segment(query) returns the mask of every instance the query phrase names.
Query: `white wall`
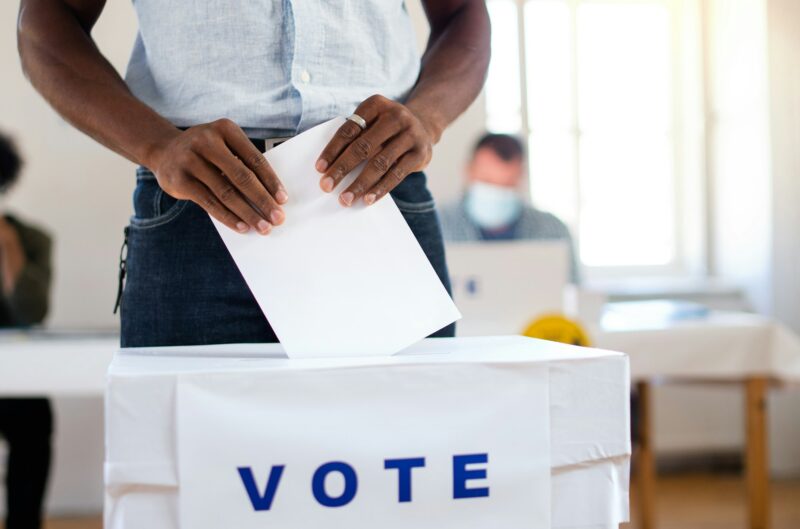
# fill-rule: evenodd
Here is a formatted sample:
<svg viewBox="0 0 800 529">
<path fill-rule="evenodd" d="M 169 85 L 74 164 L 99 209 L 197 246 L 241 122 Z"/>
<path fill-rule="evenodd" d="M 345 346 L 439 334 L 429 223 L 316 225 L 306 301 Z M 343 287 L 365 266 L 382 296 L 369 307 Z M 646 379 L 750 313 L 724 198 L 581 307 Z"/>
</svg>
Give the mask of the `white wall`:
<svg viewBox="0 0 800 529">
<path fill-rule="evenodd" d="M 0 128 L 16 137 L 26 162 L 20 185 L 8 197 L 9 208 L 45 226 L 55 238 L 55 281 L 49 325 L 59 327 L 111 327 L 117 325 L 117 318 L 111 313 L 116 295 L 117 262 L 123 229 L 131 212 L 130 197 L 134 183 L 134 166 L 73 129 L 58 116 L 31 87 L 22 74 L 16 49 L 15 27 L 17 2 L 0 2 L 0 61 L 2 65 L 3 95 L 0 99 Z M 117 69 L 124 70 L 135 33 L 136 23 L 129 1 L 110 2 L 95 31 L 100 46 Z"/>
<path fill-rule="evenodd" d="M 771 294 L 773 315 L 800 333 L 800 206 L 800 103 L 800 3 L 796 0 L 768 0 L 767 21 L 768 25 L 770 124 L 773 193 L 772 198 L 772 253 L 771 274 L 774 279 Z M 771 418 L 773 467 L 776 472 L 800 474 L 800 391 L 776 393 L 771 403 L 774 411 Z"/>
<path fill-rule="evenodd" d="M 75 131 L 55 114 L 25 80 L 20 68 L 16 48 L 15 22 L 18 2 L 2 1 L 0 5 L 0 129 L 16 138 L 26 161 L 21 183 L 3 203 L 9 209 L 46 227 L 55 239 L 55 281 L 49 325 L 57 327 L 116 327 L 119 320 L 111 313 L 116 293 L 117 260 L 124 227 L 131 212 L 130 196 L 134 182 L 134 166 Z M 102 399 L 56 399 L 57 430 L 55 459 L 49 497 L 50 510 L 57 512 L 98 512 L 102 506 L 102 470 L 103 448 Z M 117 69 L 123 69 L 135 34 L 136 23 L 130 1 L 110 2 L 94 33 L 101 46 Z"/>
<path fill-rule="evenodd" d="M 798 153 L 800 110 L 800 4 L 794 0 L 708 0 L 710 58 L 710 157 L 713 220 L 714 270 L 717 275 L 742 285 L 759 312 L 771 315 L 800 333 L 800 211 L 796 206 L 800 198 L 800 157 Z M 797 391 L 772 392 L 770 440 L 772 470 L 775 475 L 800 473 L 800 396 Z"/>
<path fill-rule="evenodd" d="M 101 147 L 66 124 L 30 86 L 23 76 L 17 55 L 15 26 L 17 2 L 0 2 L 1 37 L 0 46 L 0 62 L 3 66 L 3 96 L 0 100 L 0 128 L 16 138 L 26 161 L 21 183 L 9 196 L 10 208 L 25 217 L 40 223 L 52 233 L 55 240 L 55 280 L 52 308 L 48 322 L 55 327 L 108 327 L 117 325 L 117 319 L 111 313 L 116 293 L 116 261 L 122 241 L 122 230 L 130 213 L 130 195 L 134 184 L 133 165 Z M 119 70 L 124 68 L 136 29 L 136 24 L 129 2 L 110 2 L 95 32 L 95 36 L 111 61 Z"/>
<path fill-rule="evenodd" d="M 771 206 L 766 37 L 765 4 L 763 0 L 707 0 L 708 81 L 709 85 L 708 131 L 712 197 L 712 238 L 714 242 L 713 272 L 744 287 L 755 306 L 760 312 L 768 312 L 771 303 L 769 257 L 772 242 L 770 211 Z"/>
</svg>

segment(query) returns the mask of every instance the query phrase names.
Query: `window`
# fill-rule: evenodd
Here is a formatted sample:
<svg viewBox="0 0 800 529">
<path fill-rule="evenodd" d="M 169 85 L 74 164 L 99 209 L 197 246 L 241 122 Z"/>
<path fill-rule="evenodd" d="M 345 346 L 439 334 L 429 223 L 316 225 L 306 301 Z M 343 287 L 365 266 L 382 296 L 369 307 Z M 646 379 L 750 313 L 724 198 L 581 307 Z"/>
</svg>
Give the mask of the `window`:
<svg viewBox="0 0 800 529">
<path fill-rule="evenodd" d="M 701 134 L 688 132 L 703 120 L 699 36 L 691 31 L 697 4 L 689 0 L 490 0 L 488 4 L 493 26 L 492 57 L 486 89 L 487 129 L 526 136 L 529 147 L 529 177 L 532 201 L 538 207 L 553 212 L 570 226 L 578 244 L 580 259 L 591 277 L 616 272 L 649 274 L 678 274 L 696 270 L 698 226 L 703 224 L 697 194 L 702 192 Z"/>
</svg>

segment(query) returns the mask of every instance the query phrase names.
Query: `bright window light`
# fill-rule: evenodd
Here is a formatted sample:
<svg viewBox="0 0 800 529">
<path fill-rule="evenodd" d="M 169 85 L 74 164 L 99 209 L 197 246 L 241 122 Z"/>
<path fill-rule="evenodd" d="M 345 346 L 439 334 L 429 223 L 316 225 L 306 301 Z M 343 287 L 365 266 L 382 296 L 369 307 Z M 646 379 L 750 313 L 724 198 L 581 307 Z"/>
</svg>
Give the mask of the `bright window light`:
<svg viewBox="0 0 800 529">
<path fill-rule="evenodd" d="M 519 51 L 519 39 L 517 5 L 515 0 L 492 0 L 487 5 L 492 25 L 491 50 L 492 54 L 485 88 L 486 92 L 487 130 L 499 133 L 515 133 L 522 130 L 521 77 Z"/>
<path fill-rule="evenodd" d="M 490 0 L 488 4 L 493 26 L 493 56 L 487 84 L 487 125 L 490 130 L 522 134 L 528 137 L 531 196 L 534 205 L 554 213 L 567 222 L 579 244 L 581 263 L 590 268 L 675 268 L 679 259 L 676 142 L 674 124 L 675 108 L 673 62 L 675 23 L 669 0 Z M 524 17 L 524 44 L 520 46 L 518 31 L 520 16 Z"/>
<path fill-rule="evenodd" d="M 559 0 L 528 1 L 524 6 L 529 142 L 529 178 L 533 203 L 537 206 L 553 213 L 570 225 L 576 225 L 578 221 L 575 199 L 577 195 L 576 164 L 576 151 L 573 133 L 572 45 L 570 12 L 566 2 Z"/>
<path fill-rule="evenodd" d="M 651 265 L 666 265 L 674 259 L 675 233 L 674 203 L 675 187 L 672 168 L 671 118 L 672 114 L 670 43 L 670 13 L 664 5 L 641 3 L 585 3 L 578 6 L 577 23 L 578 118 L 580 131 L 580 249 L 583 262 L 588 266 Z"/>
</svg>

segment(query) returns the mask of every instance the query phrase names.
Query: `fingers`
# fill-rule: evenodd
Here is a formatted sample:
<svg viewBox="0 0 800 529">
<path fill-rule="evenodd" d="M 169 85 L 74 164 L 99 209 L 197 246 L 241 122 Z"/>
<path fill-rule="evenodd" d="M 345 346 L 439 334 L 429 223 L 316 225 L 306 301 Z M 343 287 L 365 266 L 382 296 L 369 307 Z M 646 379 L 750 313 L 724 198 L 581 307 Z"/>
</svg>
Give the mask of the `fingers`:
<svg viewBox="0 0 800 529">
<path fill-rule="evenodd" d="M 245 232 L 251 227 L 263 234 L 269 233 L 273 227 L 283 223 L 285 216 L 280 204 L 288 200 L 286 190 L 264 157 L 235 123 L 225 118 L 214 122 L 192 127 L 165 142 L 161 147 L 161 154 L 155 159 L 160 161 L 155 171 L 160 187 L 176 198 L 193 200 L 214 217 L 236 231 Z"/>
<path fill-rule="evenodd" d="M 413 139 L 402 134 L 392 140 L 380 151 L 371 157 L 360 174 L 339 197 L 340 203 L 345 206 L 350 206 L 360 199 L 381 180 L 403 155 L 414 147 Z"/>
<path fill-rule="evenodd" d="M 186 190 L 190 199 L 201 207 L 210 215 L 229 228 L 240 233 L 247 233 L 249 230 L 249 226 L 223 204 L 217 198 L 207 187 L 198 181 L 191 181 L 186 184 Z"/>
<path fill-rule="evenodd" d="M 318 172 L 325 173 L 332 164 L 352 141 L 361 134 L 362 130 L 359 125 L 347 119 L 344 124 L 338 129 L 334 136 L 323 150 L 316 163 L 316 168 Z M 360 104 L 355 112 L 365 120 L 368 128 L 372 122 L 378 115 L 381 102 L 381 96 L 372 96 Z"/>
<path fill-rule="evenodd" d="M 192 166 L 192 174 L 203 183 L 205 188 L 211 192 L 219 203 L 239 219 L 245 223 L 245 233 L 251 227 L 263 235 L 268 234 L 273 227 L 271 223 L 266 221 L 244 198 L 231 182 L 220 174 L 217 168 L 202 160 Z M 243 231 L 237 226 L 237 231 Z"/>
<path fill-rule="evenodd" d="M 241 129 L 234 124 L 232 127 L 223 125 L 226 143 L 231 151 L 252 171 L 278 204 L 285 204 L 288 200 L 288 195 L 284 187 L 264 156 L 253 144 Z"/>
<path fill-rule="evenodd" d="M 332 164 L 321 178 L 320 185 L 323 191 L 330 192 L 354 169 L 360 164 L 376 155 L 382 148 L 383 144 L 401 131 L 397 125 L 389 119 L 380 118 L 351 142 Z"/>
<path fill-rule="evenodd" d="M 330 192 L 355 168 L 367 160 L 365 168 L 347 189 L 341 193 L 339 199 L 342 205 L 349 206 L 361 198 L 368 204 L 374 203 L 400 183 L 407 174 L 425 167 L 431 158 L 433 142 L 431 133 L 417 115 L 404 105 L 377 95 L 367 99 L 356 109 L 356 113 L 365 119 L 367 126 L 363 132 L 358 125 L 349 121 L 342 125 L 320 155 L 316 165 L 318 171 L 323 173 L 319 184 L 323 191 Z"/>
<path fill-rule="evenodd" d="M 419 164 L 418 158 L 423 157 L 415 151 L 410 151 L 403 155 L 386 173 L 374 186 L 367 191 L 364 197 L 364 202 L 368 205 L 375 203 L 400 184 L 407 175 L 414 171 Z"/>
<path fill-rule="evenodd" d="M 284 220 L 285 216 L 282 210 L 273 197 L 267 190 L 254 172 L 230 151 L 225 143 L 208 150 L 204 154 L 205 159 L 216 167 L 218 171 L 224 174 L 226 179 L 241 195 L 255 212 L 265 220 L 274 225 L 280 225 Z M 235 200 L 234 196 L 237 195 L 226 189 L 225 198 Z M 224 200 L 227 206 L 231 206 Z"/>
<path fill-rule="evenodd" d="M 362 131 L 361 127 L 348 119 L 337 131 L 324 149 L 316 163 L 317 172 L 325 173 L 333 161 L 336 160 L 341 153 Z"/>
</svg>

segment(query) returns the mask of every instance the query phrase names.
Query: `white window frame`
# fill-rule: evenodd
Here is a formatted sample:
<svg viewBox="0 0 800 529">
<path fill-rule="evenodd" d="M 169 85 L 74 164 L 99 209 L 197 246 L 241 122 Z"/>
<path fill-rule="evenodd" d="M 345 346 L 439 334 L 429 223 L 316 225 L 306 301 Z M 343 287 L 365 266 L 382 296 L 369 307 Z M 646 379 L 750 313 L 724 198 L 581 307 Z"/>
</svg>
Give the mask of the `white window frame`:
<svg viewBox="0 0 800 529">
<path fill-rule="evenodd" d="M 575 198 L 577 221 L 570 226 L 577 248 L 580 248 L 579 220 L 581 215 L 580 198 L 580 131 L 577 112 L 578 104 L 578 81 L 577 12 L 579 4 L 598 3 L 660 3 L 667 7 L 671 14 L 673 103 L 672 130 L 675 207 L 675 255 L 673 261 L 664 265 L 620 266 L 588 266 L 581 264 L 584 278 L 590 281 L 634 277 L 680 277 L 697 279 L 708 276 L 708 253 L 707 186 L 705 154 L 706 145 L 705 128 L 704 60 L 701 21 L 702 0 L 561 0 L 567 5 L 570 14 L 572 111 L 570 131 L 575 153 L 574 174 L 576 194 Z M 518 132 L 527 144 L 530 133 L 527 96 L 528 73 L 526 69 L 526 41 L 524 7 L 527 2 L 540 0 L 513 0 L 517 6 L 520 83 L 521 119 L 522 129 Z"/>
</svg>

